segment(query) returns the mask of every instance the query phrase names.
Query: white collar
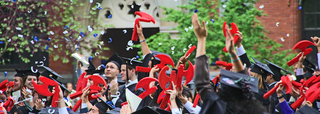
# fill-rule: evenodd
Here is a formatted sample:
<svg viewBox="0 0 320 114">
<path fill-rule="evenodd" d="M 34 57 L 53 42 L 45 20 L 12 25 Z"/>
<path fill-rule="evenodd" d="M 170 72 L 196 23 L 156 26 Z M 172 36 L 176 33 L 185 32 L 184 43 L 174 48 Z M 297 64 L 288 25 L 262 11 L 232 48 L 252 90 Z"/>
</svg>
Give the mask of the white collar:
<svg viewBox="0 0 320 114">
<path fill-rule="evenodd" d="M 129 83 L 125 85 L 127 87 L 134 84 L 138 83 L 138 80 L 136 79 L 132 81 L 130 80 L 129 79 Z"/>
<path fill-rule="evenodd" d="M 116 83 L 118 83 L 117 78 L 114 79 Z M 111 87 L 111 80 L 110 83 L 106 84 Z"/>
</svg>

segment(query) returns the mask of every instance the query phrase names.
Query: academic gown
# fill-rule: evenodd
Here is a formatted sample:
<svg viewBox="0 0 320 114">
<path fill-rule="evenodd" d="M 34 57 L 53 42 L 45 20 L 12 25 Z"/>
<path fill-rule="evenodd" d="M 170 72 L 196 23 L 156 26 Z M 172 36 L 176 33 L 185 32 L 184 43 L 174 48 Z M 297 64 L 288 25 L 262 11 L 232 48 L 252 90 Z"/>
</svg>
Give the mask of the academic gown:
<svg viewBox="0 0 320 114">
<path fill-rule="evenodd" d="M 126 85 L 123 85 L 119 86 L 119 87 L 118 91 L 120 92 L 119 99 L 117 101 L 115 106 L 117 107 L 121 107 L 121 103 L 128 101 L 126 99 L 126 94 L 125 96 L 126 92 L 125 93 L 126 88 L 127 88 L 136 95 L 138 96 L 139 95 L 143 92 L 143 89 L 140 88 L 135 91 L 135 88 L 137 84 L 136 82 L 135 84 L 133 84 L 127 87 L 124 86 Z"/>
<path fill-rule="evenodd" d="M 258 93 L 254 93 L 254 97 L 259 101 L 260 101 L 263 106 L 268 110 L 270 107 L 270 102 L 269 98 L 265 99 L 264 100 L 263 95 L 268 91 L 264 89 L 259 89 L 259 92 Z"/>
<path fill-rule="evenodd" d="M 150 53 L 148 53 L 144 58 L 142 62 L 142 66 L 140 67 L 148 67 L 149 66 L 149 62 L 151 59 L 153 55 Z M 138 72 L 138 80 L 139 82 L 142 78 L 150 76 L 149 75 L 149 73 L 142 72 Z"/>
<path fill-rule="evenodd" d="M 244 55 L 239 56 L 240 59 L 242 63 L 246 64 L 246 68 L 249 68 L 251 65 L 250 61 L 246 53 L 242 54 Z"/>
</svg>

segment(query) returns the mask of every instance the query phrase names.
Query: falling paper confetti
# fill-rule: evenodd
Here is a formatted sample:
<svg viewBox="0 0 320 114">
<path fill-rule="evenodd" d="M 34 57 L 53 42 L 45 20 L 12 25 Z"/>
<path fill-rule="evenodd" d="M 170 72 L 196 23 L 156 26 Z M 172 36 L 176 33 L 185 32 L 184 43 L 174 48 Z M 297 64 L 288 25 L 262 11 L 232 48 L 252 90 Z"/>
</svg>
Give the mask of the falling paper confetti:
<svg viewBox="0 0 320 114">
<path fill-rule="evenodd" d="M 34 41 L 33 40 L 29 41 L 33 44 L 34 44 Z"/>
<path fill-rule="evenodd" d="M 279 22 L 277 22 L 276 24 L 277 28 L 279 26 Z"/>
<path fill-rule="evenodd" d="M 103 35 L 103 34 L 106 32 L 102 31 L 99 33 Z"/>
<path fill-rule="evenodd" d="M 185 28 L 185 31 L 188 32 L 188 28 Z"/>
<path fill-rule="evenodd" d="M 177 0 L 173 0 L 176 2 L 177 2 Z"/>
<path fill-rule="evenodd" d="M 90 26 L 89 24 L 88 29 L 88 31 L 92 32 L 93 30 Z"/>
<path fill-rule="evenodd" d="M 190 44 L 189 43 L 188 48 L 191 48 L 192 44 Z"/>
<path fill-rule="evenodd" d="M 103 45 L 105 43 L 102 41 L 101 40 L 100 45 Z"/>
<path fill-rule="evenodd" d="M 136 57 L 138 60 L 140 58 L 137 54 Z"/>
<path fill-rule="evenodd" d="M 281 41 L 284 42 L 285 41 L 283 37 L 281 37 Z"/>
<path fill-rule="evenodd" d="M 110 14 L 109 13 L 108 18 L 112 18 L 112 14 Z M 101 10 L 100 8 L 99 10 Z"/>
<path fill-rule="evenodd" d="M 46 61 L 46 57 L 44 56 L 43 55 L 44 60 L 42 61 Z"/>
<path fill-rule="evenodd" d="M 33 10 L 29 10 L 28 13 L 31 13 L 32 11 Z"/>
<path fill-rule="evenodd" d="M 162 45 L 162 43 L 159 43 L 159 45 Z"/>
<path fill-rule="evenodd" d="M 0 41 L 0 44 L 4 44 L 4 42 L 2 41 Z"/>
<path fill-rule="evenodd" d="M 92 60 L 94 58 L 91 56 L 90 55 L 89 60 Z"/>
<path fill-rule="evenodd" d="M 224 8 L 226 8 L 226 5 L 221 6 Z"/>
<path fill-rule="evenodd" d="M 66 42 L 67 41 L 71 41 L 70 40 L 65 37 Z"/>
<path fill-rule="evenodd" d="M 213 22 L 211 23 L 214 23 L 214 19 L 209 20 Z"/>
<path fill-rule="evenodd" d="M 33 36 L 33 38 L 37 43 L 39 40 L 39 38 L 37 36 Z"/>
<path fill-rule="evenodd" d="M 48 41 L 52 40 L 50 39 L 52 38 L 48 38 Z"/>
<path fill-rule="evenodd" d="M 16 30 L 23 30 L 19 27 L 16 27 Z"/>
<path fill-rule="evenodd" d="M 171 50 L 174 50 L 175 48 L 175 46 L 171 47 Z"/>
<path fill-rule="evenodd" d="M 38 69 L 34 70 L 33 67 L 34 66 L 31 66 L 31 70 L 33 73 L 37 73 L 38 71 Z"/>
<path fill-rule="evenodd" d="M 99 52 L 97 52 L 96 51 L 95 56 L 98 56 Z"/>
<path fill-rule="evenodd" d="M 96 37 L 99 35 L 95 33 L 93 36 Z"/>
<path fill-rule="evenodd" d="M 48 14 L 47 13 L 47 11 L 45 11 L 44 15 Z"/>
<path fill-rule="evenodd" d="M 78 39 L 79 40 L 83 37 L 79 36 Z"/>
<path fill-rule="evenodd" d="M 68 26 L 64 26 L 64 29 L 69 29 L 69 27 Z"/>
<path fill-rule="evenodd" d="M 69 32 L 67 31 L 62 32 L 65 34 L 66 34 Z"/>
<path fill-rule="evenodd" d="M 100 10 L 103 8 L 101 7 L 97 8 Z"/>
<path fill-rule="evenodd" d="M 20 34 L 17 34 L 19 35 L 17 36 L 22 38 L 24 36 Z"/>
<path fill-rule="evenodd" d="M 126 34 L 127 32 L 126 28 L 125 30 L 124 28 L 123 33 Z"/>
<path fill-rule="evenodd" d="M 185 48 L 184 48 L 183 51 L 184 54 L 187 49 Z"/>
<path fill-rule="evenodd" d="M 260 5 L 259 7 L 260 9 L 264 8 L 264 5 Z"/>
<path fill-rule="evenodd" d="M 90 0 L 90 3 L 93 3 L 93 0 Z"/>
<path fill-rule="evenodd" d="M 98 46 L 101 50 L 101 45 L 99 45 Z"/>
<path fill-rule="evenodd" d="M 174 53 L 174 51 L 172 51 L 172 56 Z"/>
<path fill-rule="evenodd" d="M 198 12 L 198 9 L 197 9 L 193 12 L 196 13 Z"/>
<path fill-rule="evenodd" d="M 58 48 L 58 46 L 56 45 L 54 45 L 54 48 Z"/>
<path fill-rule="evenodd" d="M 134 48 L 130 47 L 127 47 L 126 50 L 129 51 L 129 50 Z"/>
<path fill-rule="evenodd" d="M 302 8 L 302 6 L 299 6 L 299 10 L 303 9 Z"/>
<path fill-rule="evenodd" d="M 289 34 L 287 34 L 287 37 L 289 37 Z"/>
<path fill-rule="evenodd" d="M 80 34 L 83 38 L 84 36 L 84 34 L 81 30 Z"/>
<path fill-rule="evenodd" d="M 49 46 L 48 47 L 47 45 L 46 50 L 48 50 Z"/>
<path fill-rule="evenodd" d="M 54 32 L 52 31 L 49 32 L 51 33 L 49 34 L 54 35 Z"/>
<path fill-rule="evenodd" d="M 129 40 L 127 44 L 127 45 L 132 46 L 133 44 L 132 40 Z"/>
<path fill-rule="evenodd" d="M 7 77 L 7 71 L 5 71 L 4 74 L 5 77 Z"/>
<path fill-rule="evenodd" d="M 107 42 L 110 43 L 112 42 L 112 38 L 109 38 L 110 41 Z"/>
</svg>

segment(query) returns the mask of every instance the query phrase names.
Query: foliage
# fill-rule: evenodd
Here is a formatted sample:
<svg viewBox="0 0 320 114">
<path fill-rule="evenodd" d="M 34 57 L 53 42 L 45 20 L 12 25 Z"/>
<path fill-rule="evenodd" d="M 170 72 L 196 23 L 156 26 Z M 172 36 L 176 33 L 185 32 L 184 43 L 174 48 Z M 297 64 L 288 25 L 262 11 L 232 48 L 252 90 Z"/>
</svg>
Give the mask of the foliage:
<svg viewBox="0 0 320 114">
<path fill-rule="evenodd" d="M 168 54 L 172 57 L 174 61 L 178 61 L 179 58 L 184 55 L 188 48 L 192 45 L 197 45 L 197 40 L 194 34 L 191 19 L 194 10 L 198 9 L 197 13 L 200 21 L 205 20 L 208 33 L 206 47 L 206 53 L 210 58 L 210 63 L 216 61 L 217 58 L 230 62 L 228 54 L 222 51 L 225 45 L 225 38 L 223 34 L 222 27 L 225 21 L 229 24 L 233 22 L 237 24 L 237 26 L 242 33 L 244 38 L 242 42 L 243 45 L 249 58 L 253 57 L 263 62 L 264 59 L 268 60 L 283 67 L 287 69 L 289 67 L 283 61 L 289 61 L 294 55 L 286 53 L 290 50 L 280 51 L 277 49 L 283 46 L 270 39 L 265 35 L 267 32 L 263 27 L 259 20 L 257 20 L 256 16 L 265 16 L 262 10 L 259 10 L 253 6 L 256 0 L 229 0 L 226 2 L 215 2 L 211 0 L 195 0 L 195 2 L 190 2 L 181 6 L 177 7 L 190 11 L 189 13 L 186 13 L 181 10 L 175 10 L 172 8 L 161 7 L 164 11 L 164 13 L 167 17 L 163 19 L 165 21 L 178 23 L 178 26 L 172 29 L 180 31 L 178 38 L 171 38 L 168 33 L 159 33 L 154 35 L 147 39 L 148 45 L 150 49 L 159 51 Z M 195 54 L 194 52 L 189 58 L 189 60 L 194 60 Z M 218 13 L 219 7 L 221 13 Z M 140 48 L 140 45 L 135 46 Z M 212 22 L 214 19 L 214 23 Z"/>
<path fill-rule="evenodd" d="M 30 62 L 29 58 L 33 56 L 34 53 L 39 52 L 47 52 L 52 55 L 55 61 L 61 59 L 64 63 L 68 63 L 69 61 L 67 57 L 78 50 L 81 51 L 85 50 L 94 53 L 102 52 L 102 50 L 107 50 L 107 48 L 102 48 L 103 42 L 99 42 L 98 40 L 89 40 L 90 37 L 94 39 L 93 34 L 98 35 L 106 29 L 107 25 L 102 25 L 96 24 L 95 18 L 90 18 L 94 15 L 96 15 L 96 11 L 91 11 L 87 13 L 79 14 L 83 12 L 74 11 L 76 7 L 82 7 L 84 4 L 77 0 L 54 0 L 40 1 L 36 2 L 31 0 L 15 0 L 7 1 L 0 1 L 0 21 L 1 25 L 0 32 L 0 56 L 2 59 L 2 65 L 6 61 L 10 61 L 10 59 L 2 57 L 6 53 L 11 52 L 18 53 L 20 59 L 26 63 Z M 84 20 L 91 22 L 88 27 L 80 22 Z"/>
</svg>

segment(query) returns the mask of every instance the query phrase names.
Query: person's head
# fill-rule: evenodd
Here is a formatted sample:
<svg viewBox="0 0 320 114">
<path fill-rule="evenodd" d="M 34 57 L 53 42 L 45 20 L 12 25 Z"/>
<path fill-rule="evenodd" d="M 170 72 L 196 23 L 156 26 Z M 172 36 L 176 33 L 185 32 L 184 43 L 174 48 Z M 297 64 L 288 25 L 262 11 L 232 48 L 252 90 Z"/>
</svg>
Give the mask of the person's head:
<svg viewBox="0 0 320 114">
<path fill-rule="evenodd" d="M 71 92 L 73 89 L 73 84 L 69 82 L 67 84 L 67 89 Z"/>
<path fill-rule="evenodd" d="M 127 81 L 128 80 L 127 77 L 127 73 L 128 75 L 129 80 L 135 80 L 136 78 L 137 73 L 133 67 L 129 65 L 123 64 L 121 66 L 121 72 L 120 73 L 122 77 L 122 81 Z"/>
<path fill-rule="evenodd" d="M 108 79 L 113 79 L 117 77 L 118 75 L 119 72 L 120 74 L 119 67 L 116 63 L 112 62 L 108 62 L 110 63 L 107 63 L 105 70 L 105 74 Z"/>
<path fill-rule="evenodd" d="M 27 76 L 26 76 L 24 80 L 25 82 L 24 81 L 24 86 L 32 90 L 34 89 L 33 83 L 31 82 L 35 81 L 37 84 L 37 76 L 29 75 Z"/>
<path fill-rule="evenodd" d="M 275 83 L 274 75 L 272 74 L 270 74 L 266 76 L 266 82 L 269 84 L 273 83 L 274 81 Z"/>
<path fill-rule="evenodd" d="M 259 80 L 258 83 L 259 81 L 258 88 L 261 89 L 265 89 L 263 83 L 264 85 L 264 81 L 261 75 L 257 73 L 251 72 L 251 75 L 249 76 L 257 78 Z"/>
<path fill-rule="evenodd" d="M 191 90 L 192 89 L 182 86 L 183 88 L 182 92 L 182 96 L 186 98 L 188 101 L 193 102 L 192 100 L 193 98 Z"/>
<path fill-rule="evenodd" d="M 92 109 L 89 110 L 88 114 L 106 114 L 106 112 L 108 108 L 106 104 L 101 102 L 96 103 L 92 108 Z"/>
<path fill-rule="evenodd" d="M 17 73 L 15 74 L 13 79 L 14 81 L 14 85 L 13 89 L 14 91 L 19 90 L 21 90 L 23 85 L 22 82 L 23 84 L 23 77 L 25 76 L 22 70 L 18 69 L 15 69 Z"/>
</svg>

